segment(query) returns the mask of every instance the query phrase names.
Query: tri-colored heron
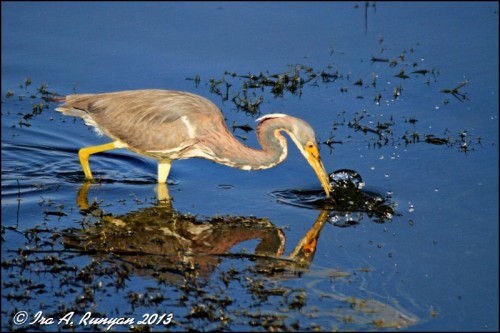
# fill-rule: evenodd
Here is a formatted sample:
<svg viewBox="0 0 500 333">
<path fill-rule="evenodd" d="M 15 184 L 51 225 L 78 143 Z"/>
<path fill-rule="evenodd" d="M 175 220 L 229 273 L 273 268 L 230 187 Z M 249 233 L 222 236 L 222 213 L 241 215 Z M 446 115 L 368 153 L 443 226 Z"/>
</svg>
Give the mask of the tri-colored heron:
<svg viewBox="0 0 500 333">
<path fill-rule="evenodd" d="M 320 157 L 314 131 L 310 125 L 301 119 L 283 114 L 269 114 L 258 119 L 257 136 L 263 150 L 257 150 L 244 145 L 233 136 L 226 127 L 223 116 L 215 104 L 203 97 L 187 92 L 163 90 L 136 90 L 109 93 L 68 95 L 63 99 L 65 103 L 56 109 L 66 115 L 81 117 L 87 125 L 93 126 L 99 134 L 104 134 L 113 139 L 111 143 L 79 149 L 79 157 L 86 179 L 93 179 L 89 164 L 89 155 L 117 148 L 126 148 L 138 153 L 158 160 L 158 183 L 166 183 L 173 160 L 197 157 L 207 159 L 217 163 L 245 170 L 255 170 L 271 168 L 283 161 L 287 155 L 287 140 L 281 135 L 282 131 L 287 133 L 315 171 L 328 197 L 331 189 L 329 178 Z"/>
</svg>

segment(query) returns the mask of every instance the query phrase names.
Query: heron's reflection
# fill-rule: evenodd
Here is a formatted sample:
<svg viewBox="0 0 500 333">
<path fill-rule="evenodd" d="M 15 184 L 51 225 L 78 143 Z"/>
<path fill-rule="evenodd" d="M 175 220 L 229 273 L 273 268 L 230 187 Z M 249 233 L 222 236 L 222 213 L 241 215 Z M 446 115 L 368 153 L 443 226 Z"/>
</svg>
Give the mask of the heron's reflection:
<svg viewBox="0 0 500 333">
<path fill-rule="evenodd" d="M 119 216 L 107 215 L 99 215 L 99 205 L 95 202 L 89 205 L 88 194 L 91 183 L 84 183 L 77 196 L 77 203 L 82 213 L 99 217 L 98 222 L 86 228 L 66 233 L 65 246 L 93 252 L 104 257 L 110 253 L 120 256 L 121 262 L 125 261 L 140 269 L 152 269 L 173 278 L 177 275 L 183 275 L 186 269 L 196 269 L 198 274 L 209 274 L 220 262 L 224 256 L 242 256 L 249 257 L 260 263 L 270 260 L 281 265 L 300 269 L 307 268 L 313 260 L 320 233 L 328 217 L 328 211 L 322 211 L 313 225 L 300 241 L 288 257 L 283 257 L 285 246 L 285 236 L 282 230 L 265 218 L 237 216 L 225 216 L 202 219 L 176 211 L 172 207 L 167 187 L 163 184 L 157 187 L 158 204 Z M 252 254 L 247 252 L 234 254 L 229 251 L 239 244 L 252 240 L 259 241 Z"/>
</svg>

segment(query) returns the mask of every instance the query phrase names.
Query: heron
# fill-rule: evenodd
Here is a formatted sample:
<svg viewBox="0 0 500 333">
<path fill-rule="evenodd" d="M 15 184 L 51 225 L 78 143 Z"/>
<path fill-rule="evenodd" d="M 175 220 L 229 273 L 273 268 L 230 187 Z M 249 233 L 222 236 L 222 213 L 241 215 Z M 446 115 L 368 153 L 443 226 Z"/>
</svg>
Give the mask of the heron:
<svg viewBox="0 0 500 333">
<path fill-rule="evenodd" d="M 173 160 L 193 158 L 203 158 L 224 165 L 245 170 L 258 170 L 271 168 L 282 162 L 287 156 L 287 141 L 282 132 L 287 133 L 314 170 L 327 196 L 330 197 L 331 187 L 328 175 L 321 160 L 314 130 L 308 123 L 301 119 L 280 113 L 268 114 L 257 119 L 256 135 L 262 149 L 251 148 L 238 141 L 230 132 L 218 107 L 208 99 L 192 93 L 180 91 L 151 89 L 90 94 L 74 94 L 57 99 L 65 103 L 55 109 L 65 115 L 82 118 L 86 125 L 93 127 L 99 135 L 105 135 L 112 139 L 111 143 L 81 148 L 78 155 L 86 179 L 94 179 L 89 164 L 89 155 L 119 148 L 126 148 L 136 153 L 158 160 L 158 183 L 166 184 Z"/>
</svg>

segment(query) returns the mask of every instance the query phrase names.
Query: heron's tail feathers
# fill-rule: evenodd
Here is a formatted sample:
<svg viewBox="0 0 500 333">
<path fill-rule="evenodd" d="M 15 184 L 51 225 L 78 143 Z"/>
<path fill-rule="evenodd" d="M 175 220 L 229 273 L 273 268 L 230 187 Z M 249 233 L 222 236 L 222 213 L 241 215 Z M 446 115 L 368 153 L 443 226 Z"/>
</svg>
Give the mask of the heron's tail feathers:
<svg viewBox="0 0 500 333">
<path fill-rule="evenodd" d="M 87 114 L 84 110 L 76 109 L 70 106 L 64 105 L 61 106 L 54 109 L 68 116 L 81 117 Z"/>
<path fill-rule="evenodd" d="M 79 117 L 81 117 L 87 114 L 86 110 L 88 107 L 88 100 L 89 94 L 81 94 L 77 95 L 69 95 L 65 97 L 58 98 L 54 98 L 53 101 L 66 102 L 54 110 L 61 112 L 65 115 Z"/>
</svg>

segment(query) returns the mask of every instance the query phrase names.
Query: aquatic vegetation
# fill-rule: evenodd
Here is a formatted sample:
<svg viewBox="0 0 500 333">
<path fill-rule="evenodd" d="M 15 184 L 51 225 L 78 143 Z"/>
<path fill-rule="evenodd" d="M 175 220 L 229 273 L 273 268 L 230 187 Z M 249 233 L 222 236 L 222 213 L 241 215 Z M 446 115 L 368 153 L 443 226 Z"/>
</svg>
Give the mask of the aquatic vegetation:
<svg viewBox="0 0 500 333">
<path fill-rule="evenodd" d="M 36 88 L 37 93 L 31 93 L 28 89 L 32 82 L 31 78 L 27 78 L 24 83 L 18 87 L 23 90 L 17 94 L 20 101 L 24 100 L 27 94 L 29 97 L 35 103 L 31 103 L 31 112 L 27 113 L 17 112 L 21 117 L 17 125 L 20 127 L 30 127 L 31 125 L 29 121 L 39 115 L 46 110 L 50 108 L 49 102 L 51 102 L 54 97 L 59 96 L 57 93 L 48 90 L 48 84 L 44 83 Z M 14 97 L 17 93 L 13 90 L 8 90 L 5 97 L 7 99 Z M 16 125 L 14 124 L 11 126 L 16 127 Z"/>
<path fill-rule="evenodd" d="M 465 86 L 468 82 L 468 80 L 466 80 L 454 88 L 450 89 L 442 89 L 441 92 L 450 94 L 460 101 L 461 102 L 462 102 L 468 99 L 467 94 L 465 93 L 460 93 L 459 90 L 460 89 Z"/>
<path fill-rule="evenodd" d="M 404 49 L 400 52 L 393 52 L 393 57 L 370 56 L 369 60 L 372 64 L 387 64 L 387 68 L 381 67 L 371 73 L 371 84 L 366 84 L 367 80 L 360 78 L 353 80 L 349 71 L 342 72 L 339 64 L 331 64 L 319 70 L 305 64 L 288 64 L 282 73 L 272 73 L 265 71 L 254 73 L 240 74 L 228 69 L 219 79 L 210 78 L 206 84 L 199 74 L 187 80 L 193 80 L 197 87 L 207 85 L 212 93 L 219 96 L 224 106 L 253 116 L 262 114 L 265 100 L 293 97 L 300 98 L 308 89 L 321 86 L 340 85 L 339 90 L 341 94 L 349 94 L 349 85 L 356 87 L 357 92 L 353 96 L 357 99 L 365 99 L 367 94 L 371 97 L 374 105 L 380 107 L 383 103 L 386 107 L 400 100 L 415 87 L 423 83 L 433 88 L 438 81 L 439 70 L 434 68 L 418 69 L 420 62 L 412 59 L 417 58 L 418 44 L 408 50 Z M 374 138 L 366 137 L 367 145 L 380 148 L 385 146 L 408 145 L 421 142 L 436 145 L 444 145 L 448 147 L 460 146 L 459 152 L 471 151 L 470 141 L 466 144 L 458 137 L 443 138 L 437 133 L 426 133 L 418 136 L 426 139 L 420 139 L 411 135 L 405 124 L 417 125 L 418 119 L 416 114 L 409 117 L 402 112 L 385 111 L 392 115 L 389 122 L 375 119 L 379 117 L 377 108 L 366 108 L 361 111 L 355 109 L 347 113 L 353 118 L 347 119 L 345 111 L 341 120 L 333 119 L 335 132 L 341 126 L 346 126 L 360 133 L 378 135 Z M 440 93 L 449 93 L 461 102 L 468 100 L 467 93 L 459 91 L 468 83 L 467 79 L 453 89 L 435 90 L 437 99 Z M 390 92 L 386 89 L 380 82 L 382 77 L 390 81 L 390 76 L 400 79 L 404 82 L 393 84 Z M 334 140 L 333 135 L 322 142 L 331 149 L 337 144 L 341 144 L 345 140 Z M 389 48 L 385 46 L 385 39 L 380 36 L 379 43 L 381 48 L 377 53 L 386 54 Z M 377 123 L 376 127 L 363 123 L 362 119 L 368 119 L 370 123 Z M 390 74 L 385 70 L 399 69 L 398 74 Z M 442 105 L 448 105 L 451 101 L 445 100 Z M 247 126 L 244 131 L 251 130 Z M 233 129 L 240 128 L 233 125 Z M 337 106 L 332 105 L 332 110 Z"/>
</svg>

